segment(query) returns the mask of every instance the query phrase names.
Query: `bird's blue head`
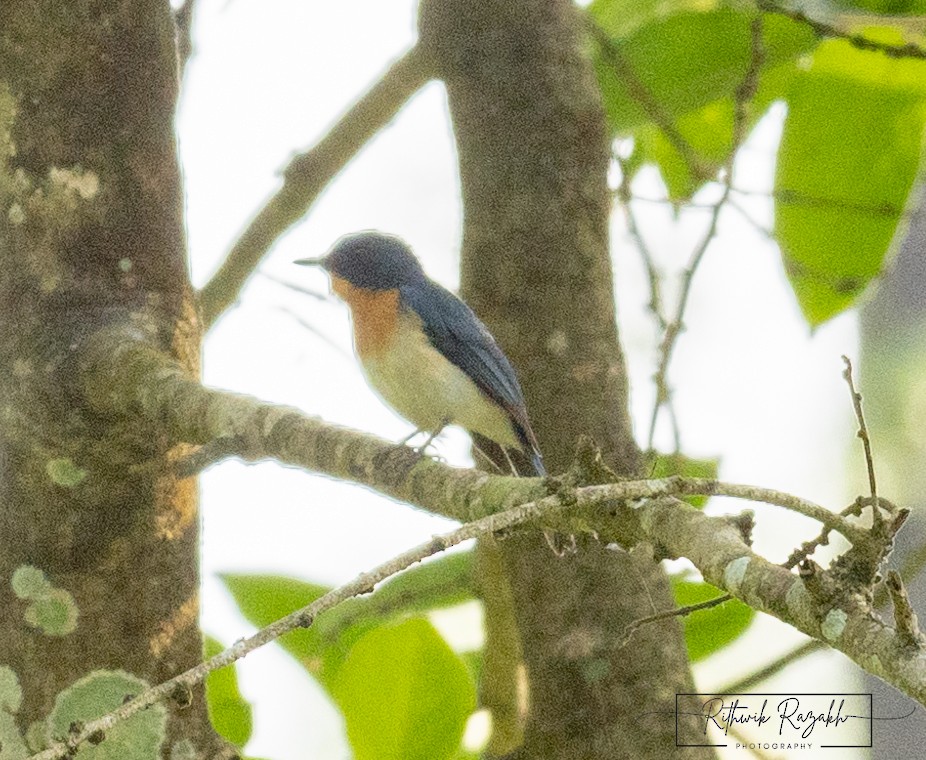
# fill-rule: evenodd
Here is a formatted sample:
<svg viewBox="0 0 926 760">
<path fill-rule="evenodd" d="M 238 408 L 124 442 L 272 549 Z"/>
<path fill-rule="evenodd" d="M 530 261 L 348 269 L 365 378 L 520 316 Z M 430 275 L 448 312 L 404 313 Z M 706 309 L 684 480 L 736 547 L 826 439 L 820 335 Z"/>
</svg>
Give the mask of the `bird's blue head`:
<svg viewBox="0 0 926 760">
<path fill-rule="evenodd" d="M 420 264 L 407 244 L 398 237 L 375 231 L 364 231 L 344 236 L 338 240 L 327 255 L 319 259 L 297 259 L 296 264 L 321 266 L 332 275 L 346 281 L 355 287 L 370 290 L 390 290 L 419 281 L 425 276 Z"/>
</svg>

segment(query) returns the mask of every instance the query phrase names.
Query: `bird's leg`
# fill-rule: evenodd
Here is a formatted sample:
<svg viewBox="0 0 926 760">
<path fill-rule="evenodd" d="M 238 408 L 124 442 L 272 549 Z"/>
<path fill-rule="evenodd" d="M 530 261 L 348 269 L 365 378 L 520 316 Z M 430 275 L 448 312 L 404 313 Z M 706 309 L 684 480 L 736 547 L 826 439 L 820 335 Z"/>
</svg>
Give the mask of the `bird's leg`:
<svg viewBox="0 0 926 760">
<path fill-rule="evenodd" d="M 409 434 L 396 443 L 397 446 L 405 446 L 412 439 L 416 436 L 426 431 L 422 430 L 424 429 L 417 428 Z"/>
<path fill-rule="evenodd" d="M 451 418 L 445 417 L 440 422 L 438 426 L 434 431 L 430 433 L 428 437 L 423 444 L 416 448 L 416 450 L 419 454 L 423 454 L 427 448 L 432 442 L 442 431 L 451 422 Z"/>
<path fill-rule="evenodd" d="M 486 463 L 494 469 L 497 474 L 502 474 L 501 468 L 472 440 L 472 446 L 475 451 L 484 459 Z"/>
<path fill-rule="evenodd" d="M 506 447 L 502 446 L 501 445 L 501 449 L 505 457 L 510 468 L 511 472 L 514 477 L 520 477 L 519 473 L 513 461 L 510 456 Z"/>
</svg>

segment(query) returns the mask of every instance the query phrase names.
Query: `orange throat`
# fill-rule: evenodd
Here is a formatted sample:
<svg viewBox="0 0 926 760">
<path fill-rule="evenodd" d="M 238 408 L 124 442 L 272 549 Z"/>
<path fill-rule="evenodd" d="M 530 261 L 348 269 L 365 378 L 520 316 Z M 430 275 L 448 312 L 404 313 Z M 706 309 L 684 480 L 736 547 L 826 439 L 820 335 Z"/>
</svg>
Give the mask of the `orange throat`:
<svg viewBox="0 0 926 760">
<path fill-rule="evenodd" d="M 390 344 L 397 328 L 399 300 L 398 290 L 369 290 L 356 287 L 343 278 L 332 275 L 332 290 L 351 308 L 355 346 L 358 355 L 362 358 L 375 356 L 383 352 Z"/>
</svg>

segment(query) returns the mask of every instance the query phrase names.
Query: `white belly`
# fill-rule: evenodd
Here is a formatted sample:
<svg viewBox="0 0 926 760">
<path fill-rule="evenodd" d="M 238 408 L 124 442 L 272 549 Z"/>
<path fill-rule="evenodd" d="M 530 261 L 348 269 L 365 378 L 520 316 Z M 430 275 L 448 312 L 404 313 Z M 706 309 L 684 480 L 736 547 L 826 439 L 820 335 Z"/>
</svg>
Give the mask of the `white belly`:
<svg viewBox="0 0 926 760">
<path fill-rule="evenodd" d="M 489 400 L 465 374 L 430 345 L 425 335 L 415 328 L 412 315 L 403 315 L 400 319 L 400 326 L 389 349 L 374 356 L 365 356 L 361 362 L 369 382 L 387 404 L 422 431 L 434 431 L 448 421 L 505 445 L 518 447 L 519 443 L 506 413 Z"/>
</svg>

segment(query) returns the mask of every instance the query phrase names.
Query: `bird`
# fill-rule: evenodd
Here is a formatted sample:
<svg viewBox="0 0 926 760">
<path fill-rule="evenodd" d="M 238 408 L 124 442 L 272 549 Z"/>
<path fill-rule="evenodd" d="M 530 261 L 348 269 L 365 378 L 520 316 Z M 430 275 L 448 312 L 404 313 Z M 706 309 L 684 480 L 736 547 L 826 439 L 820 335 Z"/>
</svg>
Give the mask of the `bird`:
<svg viewBox="0 0 926 760">
<path fill-rule="evenodd" d="M 369 230 L 342 236 L 324 257 L 295 260 L 297 265 L 322 267 L 331 278 L 331 289 L 350 309 L 353 327 L 354 348 L 368 382 L 386 404 L 417 428 L 402 444 L 419 432 L 431 434 L 420 452 L 448 425 L 457 425 L 468 431 L 479 449 L 485 452 L 486 440 L 500 446 L 515 473 L 546 476 L 543 459 L 527 413 L 524 397 L 515 370 L 485 325 L 461 299 L 428 277 L 409 245 L 397 236 Z M 508 450 L 523 455 L 524 464 L 516 469 Z"/>
</svg>

